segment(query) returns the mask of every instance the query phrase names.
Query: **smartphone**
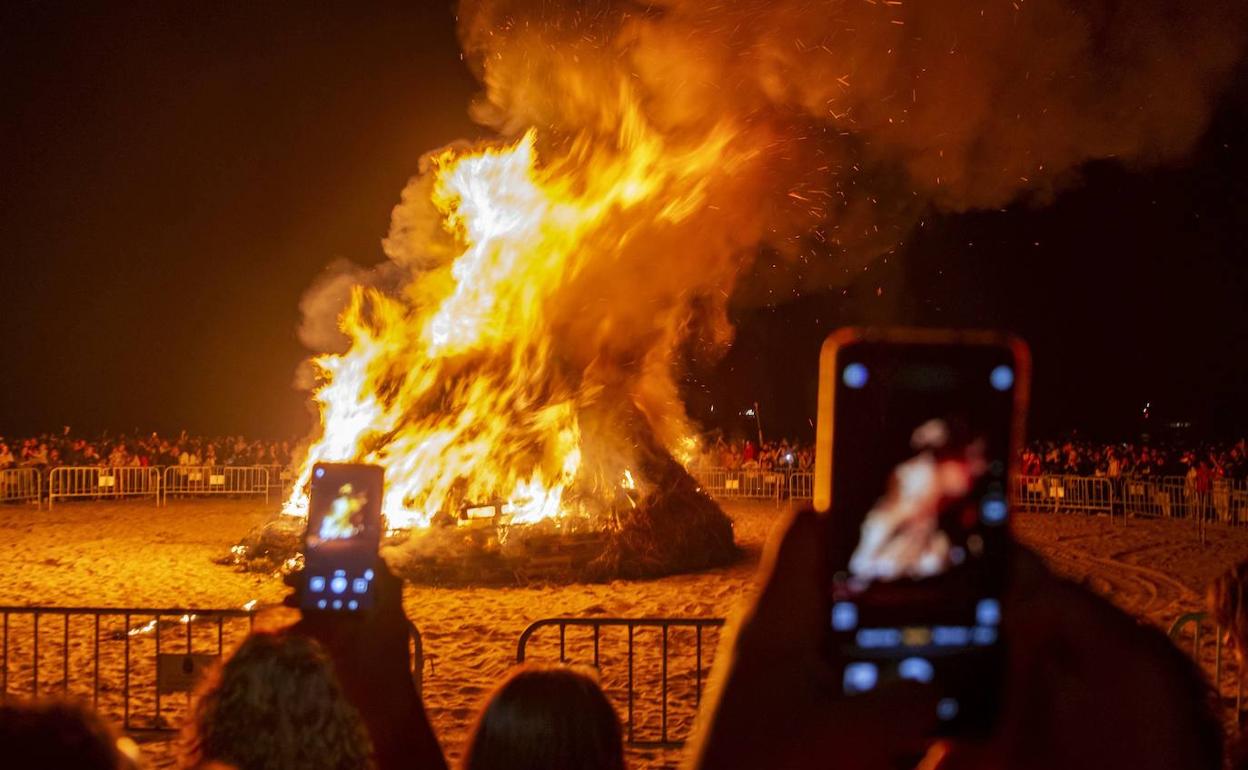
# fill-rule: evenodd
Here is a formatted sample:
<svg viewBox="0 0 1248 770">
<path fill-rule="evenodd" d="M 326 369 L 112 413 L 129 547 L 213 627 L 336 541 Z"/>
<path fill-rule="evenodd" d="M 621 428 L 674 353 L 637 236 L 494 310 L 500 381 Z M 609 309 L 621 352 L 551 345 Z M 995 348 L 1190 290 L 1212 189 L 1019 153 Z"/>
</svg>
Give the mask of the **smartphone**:
<svg viewBox="0 0 1248 770">
<path fill-rule="evenodd" d="M 382 532 L 381 507 L 384 484 L 384 470 L 377 465 L 317 463 L 312 470 L 308 521 L 304 541 L 304 585 L 302 609 L 312 611 L 361 612 L 369 610 L 375 602 L 374 581 Z"/>
<path fill-rule="evenodd" d="M 1031 363 L 1026 345 L 1014 337 L 996 333 L 894 329 L 846 329 L 829 336 L 821 351 L 813 507 L 826 514 L 829 534 L 825 576 L 828 657 L 839 669 L 839 684 L 847 696 L 868 692 L 891 680 L 910 680 L 935 688 L 940 731 L 944 735 L 987 735 L 999 710 L 1007 640 L 1002 637 L 1002 598 L 1008 575 L 1009 478 L 1022 441 Z"/>
</svg>

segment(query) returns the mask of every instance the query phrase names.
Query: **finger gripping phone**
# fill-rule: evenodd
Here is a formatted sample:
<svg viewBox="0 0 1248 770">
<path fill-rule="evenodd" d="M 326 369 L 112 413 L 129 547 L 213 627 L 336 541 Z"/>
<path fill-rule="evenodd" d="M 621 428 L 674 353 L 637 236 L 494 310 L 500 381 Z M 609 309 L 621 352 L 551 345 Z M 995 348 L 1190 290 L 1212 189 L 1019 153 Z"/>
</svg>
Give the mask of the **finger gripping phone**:
<svg viewBox="0 0 1248 770">
<path fill-rule="evenodd" d="M 814 507 L 828 516 L 825 591 L 828 622 L 826 652 L 848 697 L 870 691 L 890 680 L 909 680 L 934 688 L 942 734 L 986 734 L 998 712 L 1005 661 L 1001 602 L 1008 573 L 1008 494 L 1011 465 L 1018 454 L 1026 408 L 1030 364 L 1026 345 L 1014 338 L 996 333 L 890 329 L 847 329 L 828 337 L 821 352 L 814 494 Z"/>
<path fill-rule="evenodd" d="M 301 606 L 304 610 L 351 613 L 368 611 L 375 603 L 375 577 L 382 531 L 381 506 L 384 489 L 384 470 L 377 465 L 317 463 L 312 470 L 308 520 L 304 540 L 304 582 Z"/>
</svg>

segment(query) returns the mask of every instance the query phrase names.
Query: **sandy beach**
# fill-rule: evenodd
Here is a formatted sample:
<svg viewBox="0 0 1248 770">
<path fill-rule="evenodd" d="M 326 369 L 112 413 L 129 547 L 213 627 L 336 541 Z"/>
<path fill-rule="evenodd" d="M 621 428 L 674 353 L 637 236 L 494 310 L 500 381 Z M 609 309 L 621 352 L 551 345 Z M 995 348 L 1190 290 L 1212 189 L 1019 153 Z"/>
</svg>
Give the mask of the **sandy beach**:
<svg viewBox="0 0 1248 770">
<path fill-rule="evenodd" d="M 212 561 L 275 511 L 252 500 L 177 501 L 165 508 L 142 502 L 64 504 L 51 511 L 25 506 L 0 506 L 0 605 L 238 609 L 255 601 L 260 625 L 275 626 L 291 621 L 292 612 L 276 606 L 287 591 L 278 578 L 240 572 Z M 422 679 L 427 707 L 449 758 L 455 763 L 480 701 L 515 661 L 517 641 L 530 622 L 546 617 L 725 617 L 749 591 L 766 534 L 785 512 L 770 503 L 732 502 L 727 505 L 745 558 L 731 567 L 650 581 L 498 588 L 406 587 L 406 611 L 422 632 L 426 658 Z M 1043 555 L 1058 572 L 1081 581 L 1141 619 L 1165 627 L 1179 614 L 1201 609 L 1204 584 L 1248 552 L 1248 530 L 1212 528 L 1209 545 L 1201 547 L 1190 525 L 1173 521 L 1121 521 L 1056 514 L 1020 514 L 1015 519 L 1016 535 Z M 40 628 L 40 693 L 58 692 L 60 686 L 84 697 L 99 696 L 99 677 L 104 678 L 100 710 L 120 719 L 119 654 L 132 657 L 131 718 L 142 722 L 154 705 L 153 664 L 157 635 L 166 652 L 185 652 L 184 637 L 193 636 L 194 651 L 214 652 L 217 639 L 227 648 L 247 631 L 242 621 L 226 623 L 220 633 L 196 620 L 165 619 L 160 629 L 143 627 L 151 619 L 113 617 L 101 653 L 103 674 L 95 674 L 86 619 L 49 616 Z M 693 628 L 672 628 L 668 633 L 667 721 L 662 722 L 662 630 L 653 627 L 634 633 L 634 738 L 679 740 L 688 734 L 697 705 L 697 683 L 709 670 L 719 633 L 702 631 L 700 661 Z M 600 671 L 605 688 L 626 716 L 628 697 L 626 630 L 604 629 L 599 639 Z M 10 694 L 31 694 L 30 616 L 12 616 L 4 684 Z M 548 627 L 535 633 L 527 648 L 529 660 L 559 660 L 559 630 Z M 633 749 L 632 762 L 636 768 L 675 768 L 681 759 L 679 749 Z M 593 643 L 589 629 L 570 629 L 564 640 L 565 657 L 573 662 L 592 663 Z M 145 751 L 153 767 L 169 767 L 173 762 L 167 735 L 146 733 Z M 184 711 L 185 695 L 171 695 L 154 715 L 172 727 Z"/>
</svg>

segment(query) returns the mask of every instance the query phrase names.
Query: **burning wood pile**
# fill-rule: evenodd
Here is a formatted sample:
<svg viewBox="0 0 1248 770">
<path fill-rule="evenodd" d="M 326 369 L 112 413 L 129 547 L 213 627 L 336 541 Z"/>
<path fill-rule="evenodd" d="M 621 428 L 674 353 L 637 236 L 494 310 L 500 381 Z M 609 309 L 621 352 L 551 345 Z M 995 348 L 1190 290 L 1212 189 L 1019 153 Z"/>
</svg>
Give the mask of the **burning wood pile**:
<svg viewBox="0 0 1248 770">
<path fill-rule="evenodd" d="M 355 283 L 337 323 L 346 349 L 313 358 L 321 423 L 283 512 L 300 519 L 306 516 L 308 479 L 314 462 L 370 462 L 385 466 L 388 484 L 382 510 L 391 529 L 405 532 L 391 560 L 413 578 L 458 581 L 528 573 L 543 562 L 576 577 L 652 576 L 722 564 L 734 557 L 731 523 L 675 459 L 695 447 L 672 371 L 672 353 L 688 334 L 695 315 L 685 300 L 656 304 L 653 290 L 630 289 L 650 262 L 657 235 L 698 214 L 709 179 L 724 167 L 722 144 L 668 147 L 637 120 L 610 146 L 576 143 L 561 156 L 540 164 L 533 131 L 510 145 L 449 149 L 429 159 L 427 173 L 395 213 L 386 279 Z"/>
</svg>

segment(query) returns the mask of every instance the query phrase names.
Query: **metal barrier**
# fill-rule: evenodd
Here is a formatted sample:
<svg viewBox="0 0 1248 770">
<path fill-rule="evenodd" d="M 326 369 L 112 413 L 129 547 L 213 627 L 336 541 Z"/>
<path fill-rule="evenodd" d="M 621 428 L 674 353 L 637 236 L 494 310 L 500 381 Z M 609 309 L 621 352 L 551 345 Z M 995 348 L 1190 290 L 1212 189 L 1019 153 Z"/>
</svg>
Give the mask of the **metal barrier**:
<svg viewBox="0 0 1248 770">
<path fill-rule="evenodd" d="M 117 720 L 128 730 L 174 730 L 188 711 L 190 695 L 201 673 L 217 661 L 225 650 L 242 640 L 254 627 L 254 610 L 64 607 L 1 607 L 3 652 L 0 656 L 0 701 L 11 696 L 31 698 L 54 693 L 88 699 L 95 710 Z"/>
<path fill-rule="evenodd" d="M 1015 510 L 1025 512 L 1069 512 L 1091 514 L 1112 514 L 1114 510 L 1114 486 L 1108 478 L 1098 477 L 1055 476 L 1014 476 L 1011 481 L 1012 504 Z"/>
<path fill-rule="evenodd" d="M 267 469 L 269 473 L 269 492 L 283 501 L 288 495 L 289 487 L 295 482 L 295 474 L 288 465 L 274 464 L 256 466 Z"/>
<path fill-rule="evenodd" d="M 161 479 L 159 469 L 145 466 L 110 467 L 80 466 L 61 466 L 52 468 L 49 476 L 48 499 L 50 509 L 56 499 L 79 498 L 112 499 L 131 496 L 153 496 L 159 505 Z"/>
<path fill-rule="evenodd" d="M 269 470 L 262 466 L 179 466 L 168 466 L 164 471 L 163 495 L 166 505 L 171 495 L 190 496 L 222 494 L 237 495 L 263 495 L 267 503 L 269 498 Z"/>
<path fill-rule="evenodd" d="M 0 470 L 0 503 L 7 502 L 15 502 L 34 501 L 37 505 L 41 505 L 42 491 L 42 479 L 39 470 L 35 468 L 11 468 Z"/>
<path fill-rule="evenodd" d="M 1248 480 L 1214 479 L 1208 491 L 1199 490 L 1183 477 L 1133 478 L 1128 477 L 1121 480 L 1120 497 L 1125 514 L 1139 517 L 1196 519 L 1198 523 L 1215 522 L 1237 526 L 1248 526 Z"/>
<path fill-rule="evenodd" d="M 789 473 L 788 484 L 788 496 L 791 499 L 802 500 L 808 500 L 813 498 L 813 487 L 814 473 L 806 471 L 798 471 Z"/>
<path fill-rule="evenodd" d="M 1175 497 L 1173 487 L 1161 485 L 1149 479 L 1137 478 L 1124 478 L 1120 486 L 1121 490 L 1120 495 L 1125 515 L 1139 517 L 1157 517 L 1172 518 L 1182 514 L 1182 495 Z"/>
<path fill-rule="evenodd" d="M 1212 507 L 1216 520 L 1220 522 L 1238 526 L 1248 525 L 1248 480 L 1215 479 L 1212 486 L 1211 499 Z"/>
<path fill-rule="evenodd" d="M 1243 694 L 1244 674 L 1243 670 L 1230 671 L 1223 664 L 1223 629 L 1215 624 L 1213 628 L 1213 671 L 1211 684 L 1220 702 L 1225 696 L 1223 674 L 1228 673 L 1233 677 L 1234 689 L 1234 707 L 1236 716 L 1243 711 Z M 1202 648 L 1202 640 L 1201 625 L 1209 619 L 1206 612 L 1195 612 L 1179 616 L 1172 624 L 1168 631 L 1169 638 L 1177 644 L 1181 644 L 1184 629 L 1190 624 L 1193 628 L 1191 653 L 1196 662 L 1207 669 L 1206 661 L 1208 641 Z"/>
<path fill-rule="evenodd" d="M 568 627 L 592 628 L 592 665 L 599 670 L 604 689 L 610 697 L 623 687 L 626 704 L 626 740 L 631 746 L 654 747 L 677 747 L 683 745 L 686 734 L 674 738 L 669 731 L 669 707 L 679 706 L 690 728 L 700 702 L 706 672 L 710 662 L 703 649 L 705 630 L 723 627 L 723 618 L 550 618 L 539 620 L 529 625 L 520 636 L 517 647 L 517 663 L 523 663 L 528 658 L 527 647 L 534 634 L 542 628 L 557 627 L 559 636 L 558 650 L 560 663 L 570 663 Z M 660 633 L 660 663 L 659 721 L 657 738 L 637 737 L 644 723 L 638 716 L 637 700 L 646 693 L 636 686 L 641 675 L 652 671 L 641 671 L 636 652 L 638 629 L 657 629 Z M 603 629 L 613 627 L 626 629 L 627 681 L 617 683 L 613 672 L 603 671 L 602 659 L 617 651 L 618 642 L 605 651 Z M 692 683 L 688 670 L 673 676 L 669 670 L 672 640 L 678 630 L 692 631 Z M 680 690 L 677 703 L 673 703 L 669 689 L 674 678 Z M 589 644 L 589 640 L 572 640 L 578 652 Z"/>
<path fill-rule="evenodd" d="M 785 473 L 778 471 L 769 471 L 758 469 L 732 469 L 720 467 L 694 467 L 689 469 L 703 491 L 714 497 L 726 499 L 772 499 L 779 503 L 786 484 Z"/>
</svg>

